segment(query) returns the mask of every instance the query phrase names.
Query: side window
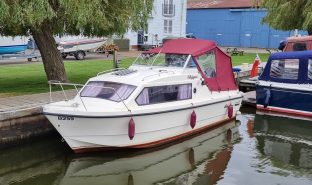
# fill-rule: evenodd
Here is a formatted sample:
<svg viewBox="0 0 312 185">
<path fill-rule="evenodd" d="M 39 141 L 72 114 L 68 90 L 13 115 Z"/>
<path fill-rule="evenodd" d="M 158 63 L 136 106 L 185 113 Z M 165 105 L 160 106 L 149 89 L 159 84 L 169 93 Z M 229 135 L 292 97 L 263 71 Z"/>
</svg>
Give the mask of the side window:
<svg viewBox="0 0 312 185">
<path fill-rule="evenodd" d="M 203 55 L 199 56 L 198 61 L 199 64 L 202 70 L 206 76 L 206 77 L 211 78 L 216 77 L 216 59 L 214 50 L 209 52 Z"/>
<path fill-rule="evenodd" d="M 299 63 L 299 59 L 285 59 L 281 60 L 273 60 L 271 63 L 270 76 L 274 78 L 285 79 L 295 80 L 298 79 Z"/>
<path fill-rule="evenodd" d="M 144 88 L 138 97 L 137 96 L 136 102 L 140 105 L 145 105 L 159 103 L 182 100 L 191 99 L 192 97 L 192 85 L 190 84 L 185 84 L 181 85 L 172 85 L 166 86 L 148 87 Z"/>
<path fill-rule="evenodd" d="M 309 59 L 308 70 L 308 79 L 311 80 L 312 80 L 312 59 Z"/>
<path fill-rule="evenodd" d="M 307 50 L 307 44 L 304 42 L 296 42 L 294 43 L 293 44 L 293 51 L 303 51 Z"/>
</svg>

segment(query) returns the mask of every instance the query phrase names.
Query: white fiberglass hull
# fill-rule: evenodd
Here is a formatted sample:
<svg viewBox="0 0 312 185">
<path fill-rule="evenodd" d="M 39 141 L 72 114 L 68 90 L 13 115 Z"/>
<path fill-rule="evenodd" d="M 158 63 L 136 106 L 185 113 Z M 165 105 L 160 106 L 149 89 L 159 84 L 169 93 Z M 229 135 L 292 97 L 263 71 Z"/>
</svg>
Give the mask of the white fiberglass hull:
<svg viewBox="0 0 312 185">
<path fill-rule="evenodd" d="M 189 106 L 185 108 L 175 109 L 159 112 L 141 113 L 133 113 L 132 116 L 128 115 L 112 116 L 98 116 L 70 115 L 59 113 L 44 111 L 47 117 L 53 125 L 62 136 L 71 148 L 76 152 L 80 152 L 96 150 L 102 148 L 119 148 L 123 147 L 128 148 L 145 148 L 152 147 L 179 139 L 184 139 L 187 135 L 191 135 L 220 124 L 231 119 L 228 116 L 228 105 L 233 105 L 233 118 L 234 118 L 241 105 L 242 97 L 238 96 L 233 99 L 219 100 L 205 104 L 196 104 L 193 108 Z M 135 135 L 132 141 L 130 140 L 128 134 L 128 125 L 131 118 L 132 117 L 135 123 Z M 193 110 L 196 112 L 196 126 L 192 129 L 190 125 L 190 118 Z"/>
<path fill-rule="evenodd" d="M 64 53 L 67 53 L 79 51 L 94 51 L 103 45 L 107 41 L 104 39 L 79 39 L 81 40 L 76 40 L 66 41 L 60 42 L 59 50 Z"/>
</svg>

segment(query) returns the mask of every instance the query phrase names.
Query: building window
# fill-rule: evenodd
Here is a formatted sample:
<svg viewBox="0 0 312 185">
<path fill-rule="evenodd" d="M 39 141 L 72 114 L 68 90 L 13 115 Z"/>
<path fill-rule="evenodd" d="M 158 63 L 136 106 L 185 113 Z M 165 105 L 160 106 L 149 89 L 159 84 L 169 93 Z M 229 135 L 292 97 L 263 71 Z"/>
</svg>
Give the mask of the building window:
<svg viewBox="0 0 312 185">
<path fill-rule="evenodd" d="M 210 51 L 205 54 L 198 57 L 198 63 L 200 67 L 204 73 L 206 77 L 211 78 L 216 77 L 216 60 L 215 53 L 214 51 Z"/>
<path fill-rule="evenodd" d="M 164 20 L 164 33 L 170 34 L 171 32 L 172 34 L 172 20 Z"/>
<path fill-rule="evenodd" d="M 311 80 L 312 80 L 312 60 L 310 59 L 309 58 L 308 72 L 308 79 Z"/>
<path fill-rule="evenodd" d="M 175 14 L 175 7 L 173 3 L 173 0 L 164 0 L 162 8 L 163 16 L 168 17 L 173 17 Z"/>
<path fill-rule="evenodd" d="M 162 103 L 174 101 L 190 99 L 192 98 L 192 84 L 184 84 L 180 85 L 170 85 L 166 86 L 148 87 L 144 88 L 140 94 L 136 99 L 137 104 L 140 105 L 145 105 L 158 103 Z"/>
<path fill-rule="evenodd" d="M 299 59 L 284 59 L 280 60 L 273 60 L 271 63 L 270 76 L 274 78 L 285 79 L 295 80 L 298 79 L 299 65 Z"/>
</svg>

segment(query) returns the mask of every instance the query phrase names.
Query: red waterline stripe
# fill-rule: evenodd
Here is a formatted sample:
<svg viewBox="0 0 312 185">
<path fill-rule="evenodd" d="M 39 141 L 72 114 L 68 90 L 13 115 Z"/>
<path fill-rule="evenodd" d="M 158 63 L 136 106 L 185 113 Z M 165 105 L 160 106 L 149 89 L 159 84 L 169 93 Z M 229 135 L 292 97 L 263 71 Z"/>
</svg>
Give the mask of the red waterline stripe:
<svg viewBox="0 0 312 185">
<path fill-rule="evenodd" d="M 261 105 L 257 105 L 257 109 L 259 109 L 267 111 L 281 112 L 282 113 L 291 114 L 303 116 L 310 117 L 312 116 L 312 113 L 307 113 L 299 111 L 293 110 L 287 110 L 279 108 L 272 107 L 264 108 L 265 107 Z"/>
</svg>

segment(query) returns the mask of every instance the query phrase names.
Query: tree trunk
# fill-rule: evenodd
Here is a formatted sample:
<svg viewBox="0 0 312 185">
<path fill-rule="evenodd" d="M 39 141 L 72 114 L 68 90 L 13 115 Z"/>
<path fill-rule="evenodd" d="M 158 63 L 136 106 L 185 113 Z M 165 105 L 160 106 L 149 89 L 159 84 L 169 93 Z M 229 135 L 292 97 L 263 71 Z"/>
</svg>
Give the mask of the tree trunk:
<svg viewBox="0 0 312 185">
<path fill-rule="evenodd" d="M 44 67 L 46 74 L 48 80 L 55 80 L 63 82 L 67 82 L 67 78 L 64 65 L 63 60 L 60 53 L 57 48 L 53 34 L 48 23 L 47 24 L 43 23 L 40 27 L 36 27 L 36 29 L 31 29 L 33 37 L 40 51 L 43 62 Z"/>
</svg>

